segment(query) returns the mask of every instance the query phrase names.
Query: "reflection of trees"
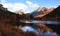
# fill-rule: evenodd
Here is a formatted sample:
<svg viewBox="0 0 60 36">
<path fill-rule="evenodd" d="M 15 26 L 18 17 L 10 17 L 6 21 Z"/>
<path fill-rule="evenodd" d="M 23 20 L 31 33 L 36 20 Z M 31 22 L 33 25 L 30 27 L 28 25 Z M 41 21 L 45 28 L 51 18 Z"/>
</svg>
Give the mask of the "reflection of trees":
<svg viewBox="0 0 60 36">
<path fill-rule="evenodd" d="M 53 30 L 53 31 L 58 33 L 59 35 L 60 33 L 60 25 L 58 24 L 53 25 L 55 24 L 46 24 L 46 26 L 47 26 Z"/>
</svg>

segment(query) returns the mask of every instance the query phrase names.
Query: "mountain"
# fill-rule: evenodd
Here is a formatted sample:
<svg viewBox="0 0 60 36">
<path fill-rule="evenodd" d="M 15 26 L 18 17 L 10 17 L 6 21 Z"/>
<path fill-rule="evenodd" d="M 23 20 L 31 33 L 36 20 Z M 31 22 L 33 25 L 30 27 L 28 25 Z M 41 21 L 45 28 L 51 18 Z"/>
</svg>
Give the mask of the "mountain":
<svg viewBox="0 0 60 36">
<path fill-rule="evenodd" d="M 24 18 L 26 16 L 32 18 L 30 19 L 36 18 L 40 18 L 49 13 L 55 9 L 54 7 L 48 8 L 42 6 L 40 7 L 32 12 L 33 13 L 29 13 L 25 14 Z M 16 13 L 20 13 L 21 16 L 23 14 L 21 10 Z"/>
<path fill-rule="evenodd" d="M 37 9 L 38 13 L 40 11 L 46 11 L 48 8 L 42 6 Z"/>
<path fill-rule="evenodd" d="M 51 11 L 52 11 L 56 8 L 51 7 L 53 8 L 50 8 L 43 12 L 46 12 L 44 14 L 40 14 L 34 17 L 37 17 L 35 18 L 40 17 L 40 18 L 47 14 L 51 13 Z"/>
<path fill-rule="evenodd" d="M 20 11 L 16 11 L 16 14 L 23 15 L 24 14 L 22 10 L 18 10 Z"/>
<path fill-rule="evenodd" d="M 30 17 L 35 18 L 39 18 L 49 13 L 55 9 L 54 7 L 48 8 L 42 6 L 40 7 L 36 10 L 32 12 Z"/>
</svg>

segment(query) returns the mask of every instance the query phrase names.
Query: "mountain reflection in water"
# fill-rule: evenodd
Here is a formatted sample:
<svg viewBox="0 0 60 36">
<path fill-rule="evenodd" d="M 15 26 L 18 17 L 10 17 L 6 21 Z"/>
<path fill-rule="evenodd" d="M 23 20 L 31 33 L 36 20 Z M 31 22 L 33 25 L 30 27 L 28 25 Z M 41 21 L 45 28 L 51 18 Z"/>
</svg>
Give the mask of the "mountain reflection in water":
<svg viewBox="0 0 60 36">
<path fill-rule="evenodd" d="M 41 28 L 40 26 L 38 26 L 38 23 L 45 23 L 45 24 L 60 24 L 60 21 L 25 20 L 25 21 L 21 21 L 21 22 L 28 23 L 29 24 L 30 23 L 31 24 L 32 23 L 32 24 L 35 24 L 35 25 L 33 25 L 33 28 L 35 28 L 35 27 L 42 29 L 42 30 L 46 31 L 46 32 L 44 32 L 43 36 L 59 36 L 60 34 L 57 33 L 56 31 L 56 34 L 52 34 L 54 30 L 54 29 L 52 29 L 53 31 L 52 32 L 50 31 L 49 33 L 48 31 L 47 32 L 45 28 Z M 29 30 L 32 30 L 28 28 Z M 49 28 L 50 28 L 50 25 Z M 38 34 L 38 35 L 41 33 Z M 36 26 L 35 26 L 36 25 Z M 38 27 L 37 26 L 38 26 Z M 48 28 L 47 28 L 48 29 Z M 25 30 L 25 29 L 24 30 Z M 44 29 L 45 29 L 45 30 Z M 34 31 L 34 30 L 33 31 Z"/>
</svg>

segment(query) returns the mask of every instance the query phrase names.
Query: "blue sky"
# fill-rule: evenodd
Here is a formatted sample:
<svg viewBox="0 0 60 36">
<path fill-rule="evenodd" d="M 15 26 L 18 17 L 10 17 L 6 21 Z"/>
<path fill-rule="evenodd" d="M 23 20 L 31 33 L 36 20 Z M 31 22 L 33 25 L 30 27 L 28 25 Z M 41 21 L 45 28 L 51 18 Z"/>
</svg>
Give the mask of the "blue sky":
<svg viewBox="0 0 60 36">
<path fill-rule="evenodd" d="M 4 5 L 4 7 L 9 8 L 7 9 L 14 12 L 20 10 L 21 10 L 25 13 L 28 13 L 33 11 L 37 9 L 41 6 L 43 6 L 49 8 L 52 6 L 56 7 L 60 5 L 60 0 L 0 0 L 0 3 Z"/>
</svg>

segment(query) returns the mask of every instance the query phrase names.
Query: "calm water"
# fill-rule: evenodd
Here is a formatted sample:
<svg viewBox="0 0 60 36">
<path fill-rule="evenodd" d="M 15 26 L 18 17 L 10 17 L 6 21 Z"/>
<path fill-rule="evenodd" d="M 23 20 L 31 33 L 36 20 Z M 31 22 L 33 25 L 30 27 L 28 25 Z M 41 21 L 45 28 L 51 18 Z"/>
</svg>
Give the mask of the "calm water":
<svg viewBox="0 0 60 36">
<path fill-rule="evenodd" d="M 30 23 L 31 25 L 31 23 L 36 25 L 36 24 L 40 23 L 51 24 L 60 24 L 60 22 L 56 21 L 47 21 L 35 20 L 28 20 L 30 21 L 27 20 L 25 21 L 20 21 L 26 23 Z M 53 34 L 46 32 L 42 35 L 45 36 L 58 36 L 57 32 L 56 34 Z M 28 29 L 31 30 L 31 29 L 32 28 Z M 24 28 L 24 30 L 25 30 L 25 29 Z M 33 29 L 33 31 L 34 31 L 34 30 Z"/>
<path fill-rule="evenodd" d="M 35 24 L 40 23 L 51 24 L 60 24 L 60 21 L 47 21 L 35 20 L 29 20 L 31 21 L 25 20 L 27 21 L 22 21 L 20 22 L 29 23 L 37 23 Z"/>
</svg>

